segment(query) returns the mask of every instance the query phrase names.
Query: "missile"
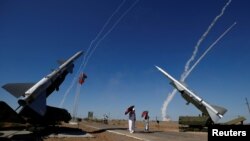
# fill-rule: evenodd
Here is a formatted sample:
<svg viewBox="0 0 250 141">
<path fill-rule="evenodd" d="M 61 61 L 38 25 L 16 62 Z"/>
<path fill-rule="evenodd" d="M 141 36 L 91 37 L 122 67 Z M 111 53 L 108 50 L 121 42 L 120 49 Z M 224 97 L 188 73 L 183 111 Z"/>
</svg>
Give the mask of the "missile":
<svg viewBox="0 0 250 141">
<path fill-rule="evenodd" d="M 215 123 L 220 119 L 222 118 L 224 114 L 227 110 L 225 108 L 213 105 L 213 106 L 208 103 L 194 93 L 181 83 L 174 78 L 169 74 L 161 68 L 157 66 L 155 66 L 158 70 L 164 74 L 171 82 L 171 83 L 182 95 L 185 100 L 187 100 L 188 103 L 192 103 L 195 106 L 205 114 L 207 114 L 213 121 Z"/>
<path fill-rule="evenodd" d="M 39 92 L 44 90 L 45 89 L 49 88 L 55 81 L 66 76 L 61 76 L 66 74 L 65 73 L 71 72 L 72 74 L 73 65 L 73 61 L 77 59 L 78 57 L 82 55 L 82 51 L 80 51 L 78 52 L 70 58 L 64 63 L 56 70 L 55 70 L 51 73 L 45 77 L 43 78 L 33 86 L 25 92 L 25 97 L 22 99 L 26 100 L 31 95 L 35 93 L 39 93 Z M 57 87 L 56 89 L 58 89 Z"/>
<path fill-rule="evenodd" d="M 73 72 L 73 68 L 74 66 L 73 62 L 83 54 L 83 52 L 79 51 L 67 60 L 60 65 L 58 69 L 55 70 L 46 76 L 36 83 L 35 84 L 27 83 L 13 83 L 4 85 L 3 88 L 9 92 L 17 98 L 21 96 L 23 97 L 18 100 L 19 105 L 23 107 L 28 106 L 34 110 L 34 111 L 43 116 L 45 114 L 46 110 L 46 98 L 55 90 L 59 91 L 59 87 L 64 80 L 67 74 Z"/>
</svg>

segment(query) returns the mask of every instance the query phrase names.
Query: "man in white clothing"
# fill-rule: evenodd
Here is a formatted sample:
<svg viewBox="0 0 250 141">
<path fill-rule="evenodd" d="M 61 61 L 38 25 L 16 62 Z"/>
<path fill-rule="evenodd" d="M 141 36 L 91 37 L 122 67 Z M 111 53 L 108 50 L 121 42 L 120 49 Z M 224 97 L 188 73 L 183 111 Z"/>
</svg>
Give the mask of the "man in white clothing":
<svg viewBox="0 0 250 141">
<path fill-rule="evenodd" d="M 130 133 L 134 133 L 135 129 L 135 124 L 136 118 L 135 109 L 134 107 L 130 113 L 129 111 L 129 121 L 128 119 L 129 129 Z"/>
</svg>

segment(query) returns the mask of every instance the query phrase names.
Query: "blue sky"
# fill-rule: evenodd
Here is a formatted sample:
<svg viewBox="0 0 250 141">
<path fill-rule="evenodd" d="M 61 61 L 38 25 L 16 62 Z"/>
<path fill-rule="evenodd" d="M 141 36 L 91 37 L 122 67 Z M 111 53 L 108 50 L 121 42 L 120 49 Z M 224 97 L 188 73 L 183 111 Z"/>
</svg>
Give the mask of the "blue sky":
<svg viewBox="0 0 250 141">
<path fill-rule="evenodd" d="M 135 105 L 138 119 L 143 110 L 148 110 L 152 119 L 161 118 L 161 108 L 167 96 L 173 89 L 169 84 L 169 80 L 162 75 L 153 65 L 157 65 L 168 71 L 175 78 L 179 79 L 186 63 L 192 54 L 195 45 L 205 31 L 227 2 L 226 0 L 192 0 L 188 1 L 180 0 L 159 0 L 155 1 L 149 0 L 141 0 L 128 12 L 99 45 L 91 57 L 84 71 L 89 76 L 81 89 L 77 115 L 86 117 L 88 111 L 93 111 L 95 117 L 101 117 L 106 113 L 110 113 L 111 118 L 127 119 L 124 113 L 126 108 L 130 105 Z M 0 82 L 1 86 L 7 83 L 22 82 L 37 82 L 52 71 L 50 70 L 58 67 L 56 60 L 68 58 L 79 50 L 86 51 L 115 9 L 121 4 L 123 0 L 88 0 L 70 1 L 64 0 L 26 1 L 13 1 L 1 0 L 0 5 Z M 250 75 L 250 31 L 249 6 L 250 2 L 242 0 L 233 0 L 227 8 L 224 14 L 216 23 L 200 46 L 198 57 L 233 23 L 237 22 L 236 26 L 212 49 L 198 65 L 186 80 L 188 87 L 209 103 L 222 106 L 228 109 L 222 122 L 242 115 L 249 119 L 250 115 L 247 109 L 245 98 L 249 99 Z M 186 106 L 184 100 L 178 93 L 168 107 L 168 115 L 174 120 L 178 120 L 179 115 L 197 115 L 201 112 L 191 105 Z M 58 92 L 54 92 L 47 100 L 48 105 L 58 106 L 76 73 L 68 75 Z M 123 13 L 135 1 L 127 0 L 103 31 L 107 32 Z M 4 90 L 0 88 L 0 100 L 8 102 L 13 108 L 17 107 L 17 99 L 10 95 Z M 74 86 L 64 103 L 64 107 L 71 112 L 76 91 Z M 75 71 L 78 71 L 82 58 L 76 61 Z"/>
</svg>

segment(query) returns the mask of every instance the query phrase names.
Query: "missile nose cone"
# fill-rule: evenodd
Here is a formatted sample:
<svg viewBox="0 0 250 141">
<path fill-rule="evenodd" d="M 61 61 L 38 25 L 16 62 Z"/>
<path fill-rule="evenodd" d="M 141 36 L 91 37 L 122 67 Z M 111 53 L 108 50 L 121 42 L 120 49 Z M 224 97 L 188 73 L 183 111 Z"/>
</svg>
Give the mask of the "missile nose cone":
<svg viewBox="0 0 250 141">
<path fill-rule="evenodd" d="M 162 69 L 159 67 L 155 65 L 155 66 L 158 70 L 162 72 Z"/>
<path fill-rule="evenodd" d="M 80 51 L 76 53 L 79 55 L 79 56 L 83 54 L 83 51 Z"/>
</svg>

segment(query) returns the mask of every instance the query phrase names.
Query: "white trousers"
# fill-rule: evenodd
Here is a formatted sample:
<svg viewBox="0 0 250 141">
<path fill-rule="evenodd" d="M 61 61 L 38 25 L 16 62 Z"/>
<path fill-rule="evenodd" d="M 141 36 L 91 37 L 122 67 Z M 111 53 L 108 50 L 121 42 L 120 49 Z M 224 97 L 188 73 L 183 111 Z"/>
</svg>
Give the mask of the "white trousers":
<svg viewBox="0 0 250 141">
<path fill-rule="evenodd" d="M 135 122 L 132 120 L 128 120 L 129 127 L 129 131 L 132 132 L 134 132 L 135 128 Z"/>
<path fill-rule="evenodd" d="M 145 120 L 144 122 L 145 126 L 144 124 L 145 128 L 145 131 L 148 131 L 149 129 L 149 121 Z"/>
</svg>

